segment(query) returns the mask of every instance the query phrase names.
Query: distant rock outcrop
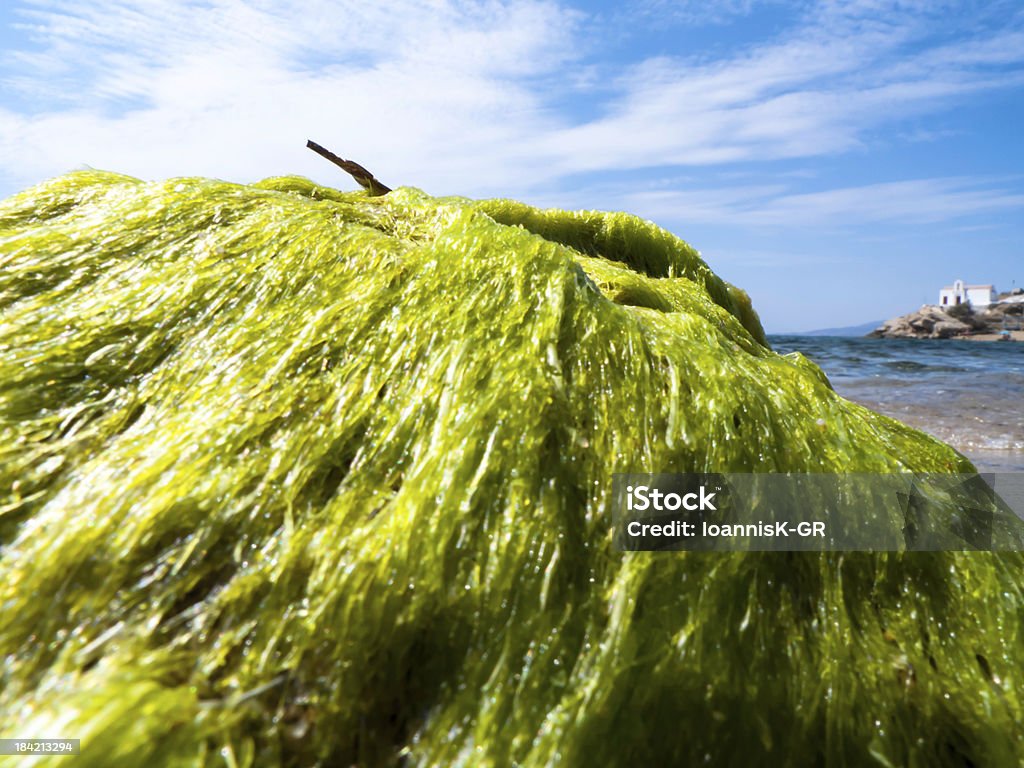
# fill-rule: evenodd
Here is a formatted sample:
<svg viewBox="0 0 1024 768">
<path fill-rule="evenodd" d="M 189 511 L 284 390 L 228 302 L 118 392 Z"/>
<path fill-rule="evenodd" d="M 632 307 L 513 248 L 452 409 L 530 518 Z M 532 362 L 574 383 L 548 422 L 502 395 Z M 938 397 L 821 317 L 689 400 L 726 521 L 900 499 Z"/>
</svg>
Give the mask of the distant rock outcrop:
<svg viewBox="0 0 1024 768">
<path fill-rule="evenodd" d="M 1024 318 L 1024 300 L 1010 300 L 990 305 L 983 310 L 975 310 L 967 303 L 945 309 L 935 305 L 925 305 L 916 311 L 887 321 L 867 335 L 877 338 L 917 338 L 938 339 L 963 338 L 999 334 L 1006 329 L 1020 329 Z"/>
</svg>

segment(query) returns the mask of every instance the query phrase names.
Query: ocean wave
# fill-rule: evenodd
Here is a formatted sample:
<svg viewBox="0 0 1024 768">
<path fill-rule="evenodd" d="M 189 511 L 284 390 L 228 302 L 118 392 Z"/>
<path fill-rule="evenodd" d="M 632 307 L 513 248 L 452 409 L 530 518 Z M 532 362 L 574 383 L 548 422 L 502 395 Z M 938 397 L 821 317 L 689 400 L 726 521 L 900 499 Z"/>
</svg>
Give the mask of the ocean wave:
<svg viewBox="0 0 1024 768">
<path fill-rule="evenodd" d="M 910 360 L 898 360 L 880 363 L 881 366 L 888 369 L 904 372 L 954 373 L 971 373 L 973 369 L 960 366 L 928 364 Z"/>
</svg>

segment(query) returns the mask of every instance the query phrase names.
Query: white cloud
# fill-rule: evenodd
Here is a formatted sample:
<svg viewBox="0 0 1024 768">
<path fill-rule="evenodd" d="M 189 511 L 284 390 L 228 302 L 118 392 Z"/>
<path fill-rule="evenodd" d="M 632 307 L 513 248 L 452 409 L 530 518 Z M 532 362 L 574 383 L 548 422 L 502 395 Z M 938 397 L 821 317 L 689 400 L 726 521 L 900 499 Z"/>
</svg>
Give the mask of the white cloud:
<svg viewBox="0 0 1024 768">
<path fill-rule="evenodd" d="M 759 6 L 779 6 L 785 4 L 785 0 L 635 0 L 625 5 L 626 10 L 623 16 L 633 18 L 639 17 L 646 18 L 659 25 L 672 24 L 681 24 L 689 26 L 703 26 L 727 24 L 738 17 L 748 16 Z"/>
<path fill-rule="evenodd" d="M 724 224 L 753 228 L 765 227 L 802 228 L 852 228 L 881 222 L 910 225 L 956 222 L 966 218 L 1024 208 L 1024 194 L 1006 189 L 1008 180 L 968 177 L 921 179 L 836 188 L 807 193 L 792 193 L 782 185 L 752 185 L 682 191 L 665 190 L 631 193 L 621 200 L 623 206 L 644 216 L 666 222 Z"/>
<path fill-rule="evenodd" d="M 202 174 L 245 180 L 292 171 L 346 184 L 303 147 L 307 136 L 365 163 L 386 181 L 464 192 L 526 186 L 536 173 L 518 147 L 545 122 L 539 98 L 519 80 L 551 71 L 572 55 L 568 42 L 577 16 L 550 3 L 530 1 L 470 3 L 447 0 L 374 3 L 313 0 L 250 4 L 227 0 L 199 4 L 164 1 L 93 3 L 37 0 L 26 31 L 43 49 L 18 55 L 8 67 L 19 75 L 6 83 L 45 107 L 22 113 L 0 110 L 0 167 L 21 184 L 87 164 L 148 177 Z"/>
<path fill-rule="evenodd" d="M 802 21 L 779 37 L 714 58 L 653 56 L 613 66 L 583 34 L 583 14 L 545 0 L 203 0 L 22 0 L 21 30 L 27 45 L 4 55 L 0 83 L 21 99 L 0 110 L 0 184 L 9 190 L 84 164 L 150 177 L 199 174 L 245 181 L 274 174 L 297 172 L 343 186 L 349 183 L 303 147 L 309 137 L 367 165 L 389 185 L 414 184 L 438 193 L 537 195 L 574 173 L 821 157 L 865 146 L 877 128 L 948 109 L 980 90 L 1020 86 L 1024 56 L 1020 18 L 1010 17 L 1003 31 L 966 30 L 956 42 L 931 42 L 936 3 L 847 0 L 805 9 Z M 688 2 L 676 8 L 733 16 L 751 11 L 753 0 L 723 0 L 707 4 Z M 561 96 L 591 98 L 589 118 L 560 105 Z"/>
<path fill-rule="evenodd" d="M 808 23 L 780 38 L 723 59 L 657 57 L 640 62 L 616 79 L 617 95 L 600 118 L 555 132 L 544 139 L 543 148 L 558 158 L 562 172 L 651 167 L 664 164 L 689 165 L 811 157 L 843 152 L 863 145 L 874 129 L 904 120 L 947 110 L 958 101 L 988 89 L 1019 87 L 1024 82 L 1022 33 L 1011 28 L 954 44 L 931 44 L 932 22 L 890 3 L 862 1 L 828 4 L 810 14 Z M 877 6 L 887 6 L 890 13 L 877 13 Z"/>
<path fill-rule="evenodd" d="M 803 223 L 838 225 L 884 222 L 923 224 L 955 220 L 979 214 L 990 214 L 1024 207 L 1024 195 L 992 185 L 991 180 L 968 178 L 934 178 L 874 184 L 778 197 L 759 209 L 750 212 L 746 219 L 751 222 L 768 224 Z"/>
</svg>

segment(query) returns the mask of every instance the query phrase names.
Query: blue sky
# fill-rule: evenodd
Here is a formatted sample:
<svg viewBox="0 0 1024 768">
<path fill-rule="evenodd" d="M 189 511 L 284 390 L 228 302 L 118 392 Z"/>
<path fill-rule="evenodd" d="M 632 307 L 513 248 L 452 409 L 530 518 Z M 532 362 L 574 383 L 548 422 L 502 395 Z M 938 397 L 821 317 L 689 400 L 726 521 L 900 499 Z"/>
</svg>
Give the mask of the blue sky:
<svg viewBox="0 0 1024 768">
<path fill-rule="evenodd" d="M 1024 3 L 845 0 L 824 3 L 745 0 L 640 0 L 602 3 L 474 0 L 102 0 L 7 0 L 0 8 L 0 197 L 71 169 L 87 166 L 154 178 L 201 174 L 241 182 L 292 172 L 347 189 L 352 183 L 303 147 L 308 137 L 364 164 L 390 186 L 415 185 L 435 194 L 512 197 L 543 206 L 629 211 L 657 222 L 694 245 L 719 274 L 747 290 L 770 333 L 881 320 L 937 300 L 939 288 L 958 278 L 1008 289 L 1024 282 Z"/>
</svg>

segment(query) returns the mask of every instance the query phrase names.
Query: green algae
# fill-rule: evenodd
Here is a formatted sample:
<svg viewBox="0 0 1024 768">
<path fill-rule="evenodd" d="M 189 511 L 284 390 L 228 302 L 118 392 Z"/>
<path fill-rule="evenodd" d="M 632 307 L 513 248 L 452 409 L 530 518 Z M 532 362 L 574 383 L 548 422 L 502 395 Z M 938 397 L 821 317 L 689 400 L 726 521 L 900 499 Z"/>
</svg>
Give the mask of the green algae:
<svg viewBox="0 0 1024 768">
<path fill-rule="evenodd" d="M 802 356 L 772 353 L 746 295 L 718 278 L 688 245 L 653 225 L 623 214 L 544 212 L 514 202 L 437 199 L 407 187 L 375 199 L 282 177 L 246 187 L 198 178 L 149 184 L 111 173 L 85 172 L 54 179 L 0 204 L 0 736 L 82 738 L 82 766 L 345 765 L 503 766 L 676 764 L 1009 765 L 1024 761 L 1021 605 L 1024 565 L 1019 553 L 625 554 L 612 551 L 609 505 L 614 472 L 972 472 L 966 459 L 934 439 L 836 396 L 823 373 Z"/>
</svg>

